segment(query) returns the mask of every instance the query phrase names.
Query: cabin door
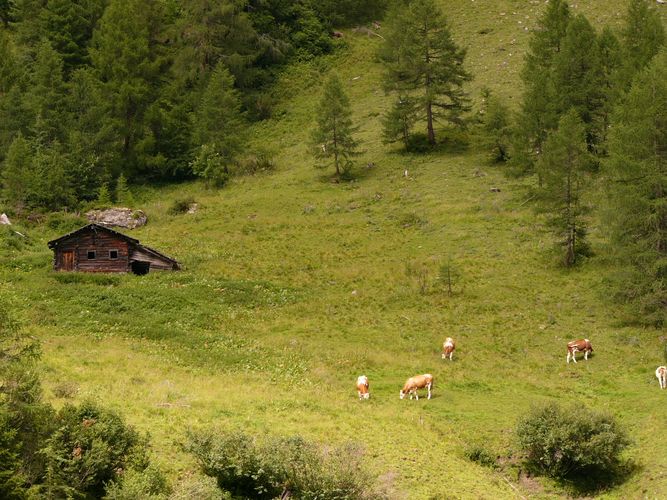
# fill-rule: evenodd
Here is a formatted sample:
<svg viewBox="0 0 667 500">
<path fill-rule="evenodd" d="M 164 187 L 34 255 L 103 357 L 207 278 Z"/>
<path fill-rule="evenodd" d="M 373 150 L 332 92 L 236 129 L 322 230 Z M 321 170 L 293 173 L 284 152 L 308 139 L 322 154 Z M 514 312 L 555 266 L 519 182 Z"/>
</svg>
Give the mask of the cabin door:
<svg viewBox="0 0 667 500">
<path fill-rule="evenodd" d="M 61 269 L 65 271 L 74 271 L 74 250 L 62 251 L 62 265 Z"/>
</svg>

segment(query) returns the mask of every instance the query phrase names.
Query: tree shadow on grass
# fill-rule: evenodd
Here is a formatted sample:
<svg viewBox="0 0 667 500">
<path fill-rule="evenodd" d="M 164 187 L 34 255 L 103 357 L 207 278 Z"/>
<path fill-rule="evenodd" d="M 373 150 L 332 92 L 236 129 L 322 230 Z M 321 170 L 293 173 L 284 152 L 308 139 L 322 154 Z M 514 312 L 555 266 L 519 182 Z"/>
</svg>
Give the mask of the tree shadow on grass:
<svg viewBox="0 0 667 500">
<path fill-rule="evenodd" d="M 611 470 L 604 470 L 593 468 L 556 480 L 557 484 L 574 497 L 585 497 L 596 496 L 608 492 L 621 485 L 640 472 L 643 468 L 640 464 L 631 460 L 627 460 L 620 463 Z"/>
</svg>

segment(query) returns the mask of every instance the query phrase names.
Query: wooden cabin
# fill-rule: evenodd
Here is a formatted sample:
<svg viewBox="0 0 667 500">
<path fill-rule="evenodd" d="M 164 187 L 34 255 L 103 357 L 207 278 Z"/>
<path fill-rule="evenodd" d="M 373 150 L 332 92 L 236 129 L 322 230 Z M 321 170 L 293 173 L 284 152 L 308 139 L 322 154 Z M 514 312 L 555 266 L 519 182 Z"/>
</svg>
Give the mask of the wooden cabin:
<svg viewBox="0 0 667 500">
<path fill-rule="evenodd" d="M 48 246 L 54 251 L 54 269 L 58 271 L 105 272 L 132 272 L 136 274 L 146 274 L 151 270 L 176 270 L 180 268 L 177 261 L 153 249 L 142 245 L 135 239 L 101 225 L 92 223 L 49 242 Z"/>
</svg>

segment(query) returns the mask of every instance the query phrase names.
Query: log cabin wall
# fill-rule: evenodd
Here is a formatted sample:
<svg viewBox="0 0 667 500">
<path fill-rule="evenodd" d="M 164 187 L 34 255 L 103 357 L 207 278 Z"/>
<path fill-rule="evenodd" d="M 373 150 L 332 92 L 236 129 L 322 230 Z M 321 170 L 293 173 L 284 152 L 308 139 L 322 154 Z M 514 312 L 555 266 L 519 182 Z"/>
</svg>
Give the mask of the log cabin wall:
<svg viewBox="0 0 667 500">
<path fill-rule="evenodd" d="M 77 235 L 70 240 L 59 244 L 56 253 L 55 270 L 65 270 L 63 256 L 66 251 L 74 251 L 74 270 L 89 272 L 127 272 L 129 267 L 129 253 L 128 242 L 112 234 L 92 231 L 87 233 Z M 95 253 L 89 255 L 90 251 Z"/>
</svg>

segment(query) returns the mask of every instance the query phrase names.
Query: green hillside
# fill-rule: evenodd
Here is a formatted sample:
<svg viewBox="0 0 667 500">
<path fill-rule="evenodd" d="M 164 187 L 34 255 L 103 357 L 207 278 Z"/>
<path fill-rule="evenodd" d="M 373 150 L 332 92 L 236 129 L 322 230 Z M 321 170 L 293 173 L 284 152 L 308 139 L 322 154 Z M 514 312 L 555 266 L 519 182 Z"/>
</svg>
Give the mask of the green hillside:
<svg viewBox="0 0 667 500">
<path fill-rule="evenodd" d="M 513 433 L 517 420 L 539 401 L 573 402 L 615 414 L 634 440 L 624 456 L 638 466 L 625 482 L 599 494 L 609 498 L 667 497 L 665 400 L 653 372 L 663 360 L 664 331 L 625 326 L 619 309 L 606 298 L 605 237 L 595 219 L 590 224 L 594 255 L 572 271 L 558 267 L 551 251 L 553 241 L 529 202 L 531 181 L 508 178 L 474 142 L 466 149 L 451 147 L 430 155 L 409 155 L 381 142 L 380 118 L 391 102 L 383 91 L 376 53 L 381 38 L 346 29 L 335 54 L 285 69 L 271 91 L 278 101 L 272 119 L 253 125 L 250 146 L 270 151 L 275 156 L 276 171 L 232 179 L 222 190 L 211 190 L 195 182 L 137 191 L 137 206 L 148 214 L 149 224 L 130 235 L 182 262 L 183 271 L 135 276 L 76 276 L 53 273 L 47 242 L 65 230 L 25 224 L 33 245 L 0 259 L 0 286 L 12 296 L 11 306 L 28 332 L 42 341 L 45 396 L 57 406 L 90 398 L 120 411 L 132 425 L 151 434 L 151 452 L 174 485 L 197 472 L 193 458 L 181 449 L 188 429 L 210 427 L 279 435 L 299 434 L 322 443 L 360 442 L 366 451 L 365 461 L 392 498 L 550 498 L 572 493 L 571 486 L 518 475 L 518 456 Z M 455 0 L 442 2 L 457 41 L 468 49 L 467 68 L 475 77 L 468 90 L 476 101 L 484 85 L 516 108 L 521 92 L 519 74 L 530 33 L 545 3 L 537 0 Z M 356 181 L 336 184 L 314 167 L 308 144 L 323 83 L 331 71 L 338 73 L 349 95 L 363 153 Z M 627 2 L 578 2 L 572 9 L 585 13 L 596 26 L 619 25 Z M 399 400 L 398 392 L 407 377 L 428 372 L 435 376 L 433 400 Z M 590 361 L 566 365 L 566 341 L 587 337 L 596 349 Z M 168 215 L 173 201 L 193 197 L 200 206 L 195 214 Z M 483 467 L 465 457 L 475 447 L 497 457 L 498 468 Z M 358 402 L 354 382 L 361 373 L 370 378 L 371 401 Z M 440 359 L 441 344 L 448 335 L 458 341 L 453 363 Z M 456 272 L 451 298 L 439 276 L 448 261 Z M 421 294 L 415 266 L 422 267 L 428 288 Z M 66 385 L 79 388 L 70 398 L 56 397 Z"/>
</svg>

